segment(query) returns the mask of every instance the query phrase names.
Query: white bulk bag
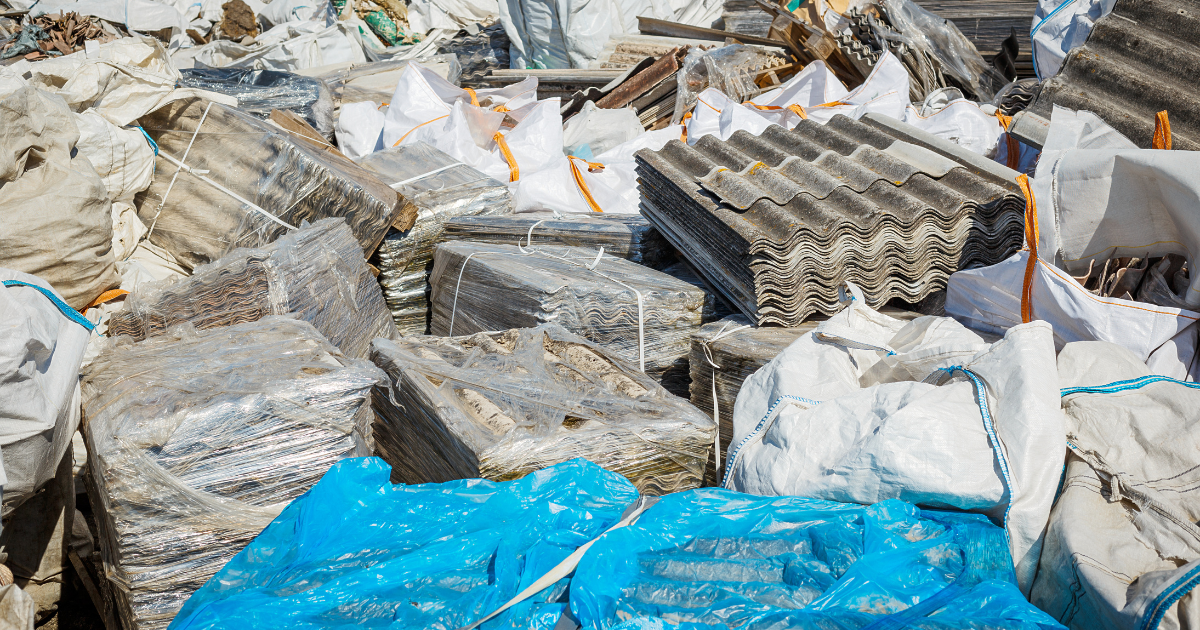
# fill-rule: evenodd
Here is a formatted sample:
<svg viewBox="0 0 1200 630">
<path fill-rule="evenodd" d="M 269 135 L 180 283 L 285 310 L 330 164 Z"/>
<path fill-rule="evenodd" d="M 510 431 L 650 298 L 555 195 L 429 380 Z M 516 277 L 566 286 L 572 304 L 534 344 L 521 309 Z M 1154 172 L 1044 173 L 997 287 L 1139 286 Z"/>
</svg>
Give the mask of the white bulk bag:
<svg viewBox="0 0 1200 630">
<path fill-rule="evenodd" d="M 1096 21 L 1112 10 L 1116 0 L 1039 0 L 1035 13 L 1031 33 L 1032 52 L 1035 73 L 1039 79 L 1045 80 L 1057 74 L 1066 56 L 1075 48 L 1084 44 Z"/>
<path fill-rule="evenodd" d="M 93 325 L 64 302 L 48 283 L 32 275 L 0 268 L 0 492 L 5 516 L 54 475 L 78 426 L 80 415 L 79 368 Z"/>
<path fill-rule="evenodd" d="M 907 323 L 869 309 L 857 288 L 850 286 L 849 306 L 793 343 L 743 384 L 734 408 L 734 435 L 724 487 L 758 495 L 793 495 L 866 504 L 896 498 L 932 508 L 952 508 L 985 513 L 1005 525 L 1020 587 L 1028 594 L 1036 568 L 1040 544 L 1062 468 L 1065 446 L 1050 325 L 1040 321 L 1012 328 L 1000 341 L 990 344 L 950 318 L 922 317 Z"/>
<path fill-rule="evenodd" d="M 1070 454 L 1062 488 L 1050 518 L 1031 601 L 1073 629 L 1153 630 L 1157 628 L 1190 628 L 1200 622 L 1200 603 L 1189 594 L 1200 581 L 1200 468 L 1195 465 L 1200 441 L 1200 423 L 1195 422 L 1200 403 L 1200 385 L 1152 375 L 1139 358 L 1120 346 L 1101 342 L 1069 343 L 1057 358 Z"/>
</svg>

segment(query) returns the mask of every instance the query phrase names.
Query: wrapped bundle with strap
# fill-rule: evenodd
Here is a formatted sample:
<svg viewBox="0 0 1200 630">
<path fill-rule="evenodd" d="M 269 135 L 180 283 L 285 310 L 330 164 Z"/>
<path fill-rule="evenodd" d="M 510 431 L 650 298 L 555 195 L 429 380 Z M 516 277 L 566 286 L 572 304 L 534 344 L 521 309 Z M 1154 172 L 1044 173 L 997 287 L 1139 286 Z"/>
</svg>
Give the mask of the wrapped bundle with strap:
<svg viewBox="0 0 1200 630">
<path fill-rule="evenodd" d="M 392 479 L 409 484 L 476 477 L 505 481 L 580 456 L 627 477 L 645 494 L 663 494 L 699 486 L 715 429 L 713 421 L 683 400 L 668 393 L 645 374 L 559 326 L 545 325 L 534 328 L 453 338 L 406 337 L 395 341 L 375 340 L 371 359 L 388 373 L 394 394 L 377 389 L 375 438 L 378 453 L 393 466 Z"/>
<path fill-rule="evenodd" d="M 307 322 L 273 316 L 254 322 L 206 330 L 178 326 L 167 335 L 136 343 L 126 337 L 115 339 L 82 373 L 83 406 L 91 480 L 88 491 L 97 519 L 101 548 L 123 626 L 135 630 L 166 628 L 187 598 L 276 517 L 288 502 L 306 492 L 338 459 L 370 455 L 370 391 L 384 376 L 368 362 L 345 358 Z"/>
<path fill-rule="evenodd" d="M 556 216 L 552 213 L 522 213 L 509 216 L 487 216 L 458 218 L 446 221 L 444 240 L 488 242 L 497 244 L 558 245 L 598 248 L 603 246 L 605 253 L 650 267 L 659 268 L 675 258 L 673 249 L 657 230 L 640 214 L 572 214 Z"/>
<path fill-rule="evenodd" d="M 234 108 L 195 98 L 172 102 L 139 120 L 158 149 L 155 183 L 137 196 L 138 215 L 149 229 L 148 240 L 170 251 L 181 263 L 190 268 L 214 260 L 238 247 L 261 247 L 302 224 L 328 217 L 344 217 L 366 255 L 373 253 L 390 227 L 409 229 L 416 217 L 416 208 L 399 202 L 397 193 L 366 170 L 341 155 Z"/>
<path fill-rule="evenodd" d="M 703 289 L 664 273 L 587 248 L 540 246 L 530 248 L 463 241 L 439 244 L 431 274 L 432 335 L 449 336 L 556 323 L 598 345 L 613 356 L 626 361 L 664 384 L 674 383 L 677 395 L 686 396 L 687 356 L 691 332 L 701 325 L 705 306 L 712 301 Z"/>
<path fill-rule="evenodd" d="M 213 263 L 198 267 L 192 276 L 176 281 L 172 279 L 143 286 L 125 300 L 124 307 L 110 316 L 108 336 L 128 335 L 139 341 L 166 333 L 169 328 L 187 321 L 200 330 L 255 321 L 269 315 L 297 314 L 299 318 L 312 324 L 347 356 L 366 359 L 372 338 L 393 336 L 396 332 L 378 285 L 363 258 L 359 244 L 342 218 L 329 218 L 301 228 L 260 249 L 237 249 Z"/>
<path fill-rule="evenodd" d="M 422 142 L 385 149 L 360 158 L 359 164 L 370 170 L 417 208 L 417 221 L 407 230 L 391 229 L 372 259 L 380 271 L 379 280 L 396 325 L 404 334 L 424 334 L 428 326 L 428 271 L 433 258 L 433 249 L 442 236 L 446 222 L 459 218 L 506 214 L 512 210 L 511 193 L 508 186 L 457 160 L 428 144 Z"/>
</svg>

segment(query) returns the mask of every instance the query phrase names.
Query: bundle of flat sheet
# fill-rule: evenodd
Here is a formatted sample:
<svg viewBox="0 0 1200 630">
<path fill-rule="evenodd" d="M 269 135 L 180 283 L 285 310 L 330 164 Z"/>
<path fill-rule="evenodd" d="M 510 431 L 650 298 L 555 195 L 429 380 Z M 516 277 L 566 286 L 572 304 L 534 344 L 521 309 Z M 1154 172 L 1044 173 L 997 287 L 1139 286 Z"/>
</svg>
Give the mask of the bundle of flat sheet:
<svg viewBox="0 0 1200 630">
<path fill-rule="evenodd" d="M 795 326 L 814 314 L 830 315 L 838 310 L 838 291 L 847 280 L 861 287 L 869 304 L 878 307 L 896 297 L 913 305 L 945 287 L 950 274 L 960 269 L 1001 262 L 1022 244 L 1024 200 L 1010 170 L 984 164 L 957 146 L 933 137 L 923 140 L 883 124 L 837 116 L 824 125 L 805 119 L 792 131 L 773 125 L 758 136 L 738 131 L 725 142 L 710 134 L 689 145 L 673 140 L 660 151 L 641 150 L 636 154 L 643 213 L 707 280 L 756 324 Z"/>
<path fill-rule="evenodd" d="M 196 98 L 173 102 L 140 119 L 145 132 L 157 144 L 156 174 L 152 185 L 135 197 L 139 217 L 149 230 L 147 239 L 171 252 L 187 269 L 217 259 L 238 247 L 262 247 L 303 223 L 330 217 L 344 217 L 367 257 L 377 248 L 389 228 L 408 229 L 416 218 L 415 206 L 400 204 L 397 193 L 365 169 L 341 155 L 234 108 Z"/>
<path fill-rule="evenodd" d="M 472 241 L 512 245 L 562 245 L 597 249 L 603 247 L 605 253 L 649 267 L 660 268 L 675 258 L 674 250 L 654 227 L 641 215 L 600 214 L 573 214 L 556 217 L 551 213 L 522 213 L 506 216 L 483 216 L 456 218 L 446 221 L 443 239 L 447 241 Z"/>
<path fill-rule="evenodd" d="M 193 276 L 143 285 L 126 299 L 122 309 L 112 314 L 107 334 L 111 337 L 127 335 L 138 341 L 164 334 L 171 327 L 188 321 L 198 330 L 255 321 L 269 315 L 295 314 L 312 325 L 348 356 L 366 359 L 372 338 L 394 336 L 396 330 L 378 285 L 362 256 L 361 248 L 342 218 L 322 220 L 288 234 L 261 249 L 237 249 L 213 263 L 197 267 Z"/>
<path fill-rule="evenodd" d="M 704 290 L 659 271 L 615 257 L 600 255 L 591 248 L 539 246 L 523 249 L 513 246 L 462 241 L 439 244 L 431 273 L 432 335 L 450 336 L 555 323 L 605 349 L 610 354 L 672 387 L 678 395 L 686 397 L 686 360 L 692 331 L 701 325 L 705 306 L 710 301 Z"/>
<path fill-rule="evenodd" d="M 293 499 L 305 492 L 339 459 L 370 455 L 371 390 L 386 377 L 370 363 L 345 357 L 306 322 L 271 315 L 258 321 L 207 330 L 177 328 L 165 335 L 137 343 L 127 338 L 114 339 L 82 373 L 81 386 L 91 481 L 88 490 L 97 521 L 101 548 L 123 626 L 132 630 L 165 629 L 188 597 L 256 536 Z"/>
<path fill-rule="evenodd" d="M 367 154 L 358 163 L 370 170 L 417 208 L 417 220 L 409 230 L 390 230 L 371 261 L 380 269 L 379 282 L 397 327 L 403 334 L 425 334 L 428 328 L 428 273 L 433 257 L 433 248 L 441 239 L 446 223 L 457 218 L 509 214 L 512 209 L 511 193 L 507 186 L 425 143 L 416 143 Z"/>
<path fill-rule="evenodd" d="M 407 337 L 392 341 L 380 339 L 373 343 L 372 360 L 390 376 L 392 390 L 377 389 L 375 437 L 378 453 L 393 466 L 392 480 L 411 484 L 477 477 L 506 481 L 579 456 L 630 479 L 642 493 L 656 495 L 698 487 L 715 430 L 715 423 L 685 400 L 672 395 L 633 367 L 556 324 L 454 338 Z"/>
</svg>

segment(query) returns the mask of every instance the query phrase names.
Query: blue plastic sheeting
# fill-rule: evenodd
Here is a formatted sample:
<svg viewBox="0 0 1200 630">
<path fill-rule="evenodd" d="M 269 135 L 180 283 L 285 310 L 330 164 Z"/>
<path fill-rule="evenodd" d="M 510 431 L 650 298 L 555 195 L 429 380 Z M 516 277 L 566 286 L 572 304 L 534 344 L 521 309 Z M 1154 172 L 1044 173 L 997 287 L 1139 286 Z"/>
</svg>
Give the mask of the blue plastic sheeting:
<svg viewBox="0 0 1200 630">
<path fill-rule="evenodd" d="M 492 612 L 566 558 L 574 549 L 604 532 L 637 497 L 636 488 L 624 478 L 583 460 L 572 460 L 509 482 L 470 480 L 408 486 L 389 483 L 390 468 L 379 458 L 360 458 L 340 461 L 307 493 L 294 501 L 250 544 L 190 598 L 171 625 L 171 629 L 232 628 L 238 629 L 375 627 L 457 629 Z M 566 579 L 485 624 L 482 628 L 553 628 L 565 609 Z"/>
<path fill-rule="evenodd" d="M 609 533 L 589 550 L 578 566 L 570 588 L 571 609 L 585 629 L 657 630 L 661 629 L 725 627 L 758 630 L 936 628 L 1063 628 L 1056 620 L 1028 603 L 1018 590 L 1004 531 L 982 516 L 921 510 L 900 500 L 888 500 L 869 507 L 793 497 L 765 498 L 717 489 L 702 489 L 666 496 L 642 515 L 635 525 Z"/>
</svg>

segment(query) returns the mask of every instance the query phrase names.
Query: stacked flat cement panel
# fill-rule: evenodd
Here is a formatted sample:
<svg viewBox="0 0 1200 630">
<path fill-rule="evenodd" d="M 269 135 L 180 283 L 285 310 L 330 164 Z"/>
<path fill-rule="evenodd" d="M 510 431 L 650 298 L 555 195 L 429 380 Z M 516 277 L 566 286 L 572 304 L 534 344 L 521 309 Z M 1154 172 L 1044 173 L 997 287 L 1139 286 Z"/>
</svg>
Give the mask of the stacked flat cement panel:
<svg viewBox="0 0 1200 630">
<path fill-rule="evenodd" d="M 838 290 L 847 280 L 860 286 L 874 308 L 896 298 L 915 304 L 946 285 L 949 275 L 958 269 L 1001 262 L 1022 244 L 1024 202 L 1015 183 L 950 158 L 953 154 L 898 140 L 895 132 L 839 116 L 825 125 L 805 120 L 792 132 L 774 125 L 758 137 L 739 131 L 727 142 L 708 135 L 690 146 L 674 140 L 658 152 L 642 150 L 637 155 L 643 214 L 671 241 L 710 283 L 757 324 L 795 326 L 814 314 L 831 315 L 838 310 Z"/>
<path fill-rule="evenodd" d="M 1200 150 L 1200 38 L 1200 5 L 1191 0 L 1118 0 L 1110 14 L 1097 21 L 1086 43 L 1069 54 L 1058 74 L 1044 83 L 1039 96 L 1028 110 L 1049 120 L 1054 105 L 1093 112 L 1142 148 L 1151 148 L 1156 113 L 1165 110 L 1169 112 L 1174 149 Z"/>
</svg>

